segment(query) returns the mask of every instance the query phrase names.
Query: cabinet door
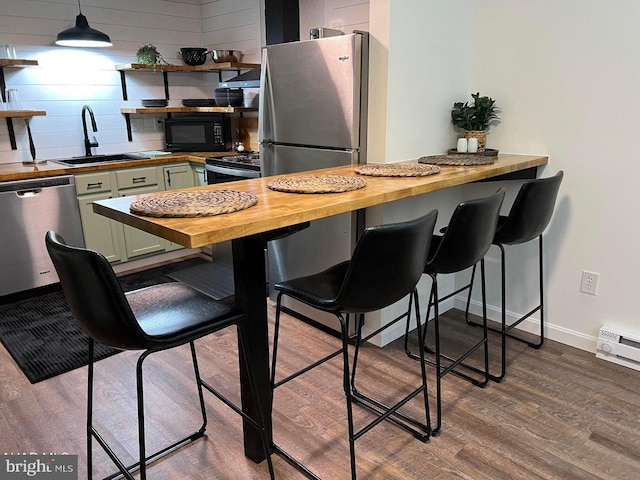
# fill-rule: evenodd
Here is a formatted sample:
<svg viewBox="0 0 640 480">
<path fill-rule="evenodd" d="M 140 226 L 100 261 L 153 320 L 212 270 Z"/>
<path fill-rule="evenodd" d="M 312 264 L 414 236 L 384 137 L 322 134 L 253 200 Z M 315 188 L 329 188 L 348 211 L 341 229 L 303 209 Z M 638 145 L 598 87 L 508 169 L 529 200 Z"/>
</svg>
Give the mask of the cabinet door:
<svg viewBox="0 0 640 480">
<path fill-rule="evenodd" d="M 103 254 L 109 262 L 115 262 L 123 260 L 122 255 L 122 245 L 124 240 L 122 234 L 122 226 L 120 223 L 98 214 L 94 213 L 92 203 L 95 201 L 111 198 L 110 193 L 101 193 L 90 195 L 82 195 L 78 197 L 80 211 L 85 242 L 86 247 L 90 249 L 95 250 Z"/>
<path fill-rule="evenodd" d="M 195 185 L 192 170 L 188 163 L 161 167 L 162 169 L 162 175 L 164 182 L 164 189 L 168 190 L 193 187 Z"/>
<path fill-rule="evenodd" d="M 156 167 L 144 167 L 140 168 L 129 168 L 115 171 L 118 186 L 118 190 L 140 188 L 158 184 L 157 171 Z"/>
<path fill-rule="evenodd" d="M 190 165 L 186 163 L 182 164 L 160 167 L 162 171 L 162 177 L 164 180 L 164 184 L 165 190 L 170 190 L 174 189 L 187 188 L 195 186 L 194 181 L 193 173 Z M 183 248 L 182 246 L 176 243 L 165 240 L 165 248 L 167 251 L 171 251 Z"/>
<path fill-rule="evenodd" d="M 194 165 L 192 168 L 196 186 L 203 186 L 208 184 L 207 179 L 206 168 L 202 165 Z"/>
<path fill-rule="evenodd" d="M 142 255 L 158 252 L 163 252 L 165 249 L 165 240 L 161 238 L 132 227 L 123 225 L 126 255 L 128 259 Z M 161 191 L 158 185 L 152 185 L 144 187 L 127 189 L 118 191 L 120 196 L 126 196 L 150 193 Z"/>
</svg>

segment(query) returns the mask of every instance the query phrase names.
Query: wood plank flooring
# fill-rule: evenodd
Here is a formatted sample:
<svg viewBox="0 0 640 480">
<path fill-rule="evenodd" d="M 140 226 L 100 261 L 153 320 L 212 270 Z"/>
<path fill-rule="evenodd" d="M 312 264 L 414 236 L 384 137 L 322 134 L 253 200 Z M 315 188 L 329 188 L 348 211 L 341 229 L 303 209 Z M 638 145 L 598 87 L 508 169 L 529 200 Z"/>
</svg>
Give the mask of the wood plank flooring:
<svg viewBox="0 0 640 480">
<path fill-rule="evenodd" d="M 363 436 L 356 444 L 359 479 L 612 479 L 637 478 L 640 473 L 640 372 L 596 359 L 595 355 L 550 341 L 539 351 L 518 342 L 509 342 L 507 379 L 481 389 L 450 375 L 443 379 L 443 425 L 441 434 L 423 443 L 386 421 Z M 80 369 L 31 386 L 4 349 L 0 346 L 0 453 L 67 453 L 79 455 L 79 478 L 86 478 L 85 405 L 86 369 Z M 340 360 L 335 360 L 276 390 L 273 419 L 275 442 L 296 455 L 323 479 L 350 479 Z M 209 420 L 206 438 L 198 441 L 149 468 L 151 479 L 267 479 L 266 463 L 257 465 L 243 457 L 240 418 L 211 396 L 206 397 Z M 152 449 L 200 426 L 188 348 L 154 354 L 146 361 L 148 449 Z M 97 363 L 96 419 L 117 451 L 132 461 L 136 451 L 134 366 L 136 355 L 127 351 Z M 383 397 L 395 389 L 406 391 L 418 381 L 419 364 L 405 356 L 400 340 L 382 349 L 370 345 L 363 351 L 358 378 L 359 387 Z M 237 399 L 237 360 L 235 331 L 229 330 L 198 342 L 201 370 L 206 378 Z M 338 346 L 337 340 L 288 317 L 283 320 L 279 372 L 283 373 Z M 478 328 L 465 327 L 460 312 L 448 312 L 442 322 L 447 349 L 453 350 L 480 332 Z M 94 445 L 94 476 L 99 479 L 114 471 L 107 457 Z M 305 478 L 280 457 L 273 455 L 277 477 L 283 479 Z M 372 417 L 364 410 L 355 406 L 356 423 Z M 405 412 L 419 414 L 420 400 L 413 400 Z M 498 357 L 496 337 L 492 336 L 492 362 Z M 433 380 L 433 367 L 428 368 L 429 377 Z M 273 304 L 268 314 L 273 318 Z"/>
</svg>

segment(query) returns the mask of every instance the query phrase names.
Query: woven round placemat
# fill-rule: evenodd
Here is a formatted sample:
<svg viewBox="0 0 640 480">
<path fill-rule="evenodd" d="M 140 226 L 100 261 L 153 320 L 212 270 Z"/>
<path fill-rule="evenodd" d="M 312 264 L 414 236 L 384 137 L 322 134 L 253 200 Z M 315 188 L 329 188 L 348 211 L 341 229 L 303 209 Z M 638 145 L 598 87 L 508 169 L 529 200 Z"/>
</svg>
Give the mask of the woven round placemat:
<svg viewBox="0 0 640 480">
<path fill-rule="evenodd" d="M 163 192 L 146 196 L 130 204 L 130 211 L 135 214 L 156 217 L 192 217 L 211 216 L 244 210 L 257 204 L 257 197 L 253 194 L 231 190 L 212 190 L 214 191 L 170 192 Z"/>
<path fill-rule="evenodd" d="M 355 167 L 355 172 L 362 175 L 385 177 L 417 177 L 433 175 L 440 172 L 440 168 L 435 165 L 412 163 L 406 164 L 366 164 Z"/>
<path fill-rule="evenodd" d="M 307 175 L 305 176 L 295 176 L 281 177 L 271 181 L 268 184 L 268 188 L 276 191 L 292 193 L 334 193 L 345 192 L 360 189 L 367 185 L 365 180 L 357 177 L 334 175 Z"/>
<path fill-rule="evenodd" d="M 468 154 L 449 154 L 445 155 L 439 155 L 423 156 L 417 161 L 422 164 L 443 165 L 458 166 L 485 165 L 492 164 L 496 161 L 496 156 L 491 156 Z"/>
</svg>

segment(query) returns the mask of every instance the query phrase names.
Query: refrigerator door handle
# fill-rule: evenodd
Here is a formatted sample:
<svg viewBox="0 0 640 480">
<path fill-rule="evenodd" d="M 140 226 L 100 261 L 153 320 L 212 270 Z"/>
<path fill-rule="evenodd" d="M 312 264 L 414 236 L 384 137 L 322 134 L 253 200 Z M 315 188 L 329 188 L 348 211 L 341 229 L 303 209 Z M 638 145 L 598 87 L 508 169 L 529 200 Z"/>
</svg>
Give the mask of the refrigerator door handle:
<svg viewBox="0 0 640 480">
<path fill-rule="evenodd" d="M 271 100 L 273 95 L 271 87 L 271 82 L 268 80 L 270 75 L 269 63 L 267 50 L 264 48 L 260 80 L 259 111 L 259 118 L 257 136 L 258 143 L 271 143 L 271 139 L 266 139 L 265 136 L 272 136 L 272 130 L 271 126 L 273 122 L 271 109 L 273 104 Z"/>
</svg>

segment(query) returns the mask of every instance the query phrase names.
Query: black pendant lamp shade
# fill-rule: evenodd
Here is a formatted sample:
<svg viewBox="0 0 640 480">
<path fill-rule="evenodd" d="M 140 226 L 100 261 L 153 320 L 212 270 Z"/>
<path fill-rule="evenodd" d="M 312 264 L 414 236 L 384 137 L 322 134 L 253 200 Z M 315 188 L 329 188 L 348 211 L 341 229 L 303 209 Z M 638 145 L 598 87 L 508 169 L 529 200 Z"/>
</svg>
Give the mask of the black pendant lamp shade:
<svg viewBox="0 0 640 480">
<path fill-rule="evenodd" d="M 101 32 L 90 27 L 86 17 L 81 13 L 80 4 L 78 1 L 80 13 L 76 16 L 76 23 L 75 27 L 70 28 L 59 33 L 55 43 L 62 46 L 81 47 L 107 47 L 112 46 L 109 36 Z"/>
</svg>

